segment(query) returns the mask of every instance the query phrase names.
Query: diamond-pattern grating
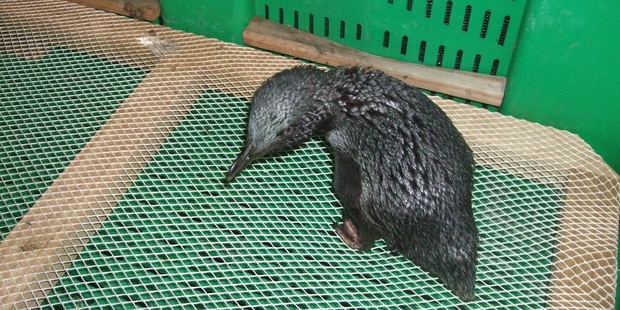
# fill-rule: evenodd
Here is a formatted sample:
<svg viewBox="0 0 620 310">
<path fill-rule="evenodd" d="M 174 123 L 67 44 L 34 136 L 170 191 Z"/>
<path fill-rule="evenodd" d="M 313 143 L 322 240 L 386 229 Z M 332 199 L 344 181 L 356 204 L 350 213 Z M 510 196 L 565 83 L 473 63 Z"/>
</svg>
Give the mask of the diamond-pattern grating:
<svg viewBox="0 0 620 310">
<path fill-rule="evenodd" d="M 331 161 L 326 144 L 316 137 L 299 150 L 275 155 L 253 165 L 231 184 L 223 185 L 223 175 L 242 145 L 249 103 L 229 96 L 207 91 L 175 130 L 116 208 L 48 298 L 48 304 L 71 308 L 116 306 L 142 308 L 174 307 L 182 305 L 208 308 L 287 305 L 293 308 L 388 307 L 415 304 L 427 307 L 445 306 L 461 304 L 440 283 L 400 256 L 390 256 L 383 243 L 367 254 L 349 250 L 336 236 L 329 225 L 339 219 L 341 208 L 331 190 Z M 487 309 L 494 306 L 545 305 L 544 292 L 548 289 L 552 254 L 552 242 L 557 228 L 558 192 L 552 188 L 491 169 L 477 168 L 474 207 L 482 241 L 478 268 L 477 301 L 467 305 L 466 309 Z"/>
<path fill-rule="evenodd" d="M 339 220 L 342 209 L 331 188 L 332 160 L 328 145 L 318 136 L 298 148 L 256 161 L 229 185 L 223 182 L 224 175 L 243 144 L 251 94 L 270 75 L 301 62 L 259 51 L 128 19 L 57 0 L 0 0 L 0 252 L 0 304 L 7 307 L 57 309 L 208 309 L 212 308 L 281 309 L 592 309 L 613 309 L 616 285 L 619 191 L 618 175 L 576 135 L 436 97 L 430 97 L 447 113 L 475 153 L 474 215 L 481 234 L 474 302 L 462 303 L 439 282 L 399 255 L 392 255 L 381 240 L 368 253 L 348 249 L 334 233 L 330 225 Z"/>
</svg>

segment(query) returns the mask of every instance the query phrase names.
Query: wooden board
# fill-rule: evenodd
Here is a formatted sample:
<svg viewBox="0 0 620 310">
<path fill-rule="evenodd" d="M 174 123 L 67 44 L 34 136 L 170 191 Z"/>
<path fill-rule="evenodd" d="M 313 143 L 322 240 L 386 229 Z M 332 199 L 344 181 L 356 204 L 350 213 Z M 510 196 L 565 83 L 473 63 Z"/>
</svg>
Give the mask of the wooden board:
<svg viewBox="0 0 620 310">
<path fill-rule="evenodd" d="M 160 9 L 159 0 L 65 0 L 67 1 L 77 3 L 89 7 L 114 13 L 132 17 L 141 20 L 153 21 L 159 17 L 161 11 Z"/>
<path fill-rule="evenodd" d="M 254 17 L 243 33 L 243 42 L 249 45 L 331 66 L 349 65 L 354 66 L 369 66 L 383 71 L 413 86 L 495 106 L 500 106 L 503 98 L 506 81 L 504 77 L 427 66 L 398 61 L 373 55 L 348 47 L 297 29 L 261 18 Z"/>
<path fill-rule="evenodd" d="M 28 308 L 37 306 L 37 300 L 44 298 L 47 291 L 57 279 L 63 275 L 65 269 L 88 241 L 141 171 L 200 94 L 200 89 L 188 79 L 183 88 L 171 90 L 166 86 L 187 76 L 187 70 L 177 70 L 175 63 L 163 62 L 156 67 L 96 134 L 0 244 L 0 276 L 2 283 L 0 290 L 0 304 L 7 305 L 23 301 Z M 33 289 L 32 284 L 38 282 L 36 277 L 43 277 L 49 286 Z"/>
<path fill-rule="evenodd" d="M 454 105 L 450 101 L 434 97 L 433 99 L 451 118 L 474 152 L 477 164 L 486 166 L 560 189 L 563 193 L 554 253 L 549 298 L 549 309 L 613 309 L 616 283 L 618 217 L 620 202 L 620 177 L 604 163 L 599 156 L 576 135 L 562 131 L 465 105 Z M 497 160 L 498 157 L 511 158 L 512 161 Z"/>
<path fill-rule="evenodd" d="M 559 241 L 554 254 L 554 260 L 553 281 L 550 305 L 552 309 L 613 309 L 615 301 L 615 292 L 609 284 L 616 283 L 617 261 L 617 244 L 609 243 L 604 240 L 613 240 L 617 234 L 617 230 L 607 229 L 618 225 L 618 218 L 610 217 L 609 213 L 617 212 L 619 203 L 619 182 L 617 177 L 609 177 L 602 175 L 596 175 L 589 171 L 573 171 L 565 190 L 563 200 L 565 204 L 561 216 L 561 224 L 558 237 Z M 612 189 L 603 193 L 601 189 Z"/>
</svg>

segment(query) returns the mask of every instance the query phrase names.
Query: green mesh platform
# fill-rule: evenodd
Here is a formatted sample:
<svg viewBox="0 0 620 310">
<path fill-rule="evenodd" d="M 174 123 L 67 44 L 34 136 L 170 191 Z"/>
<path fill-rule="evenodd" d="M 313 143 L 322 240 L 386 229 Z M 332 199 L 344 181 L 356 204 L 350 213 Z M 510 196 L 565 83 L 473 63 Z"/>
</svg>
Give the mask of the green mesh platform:
<svg viewBox="0 0 620 310">
<path fill-rule="evenodd" d="M 8 54 L 0 53 L 0 134 L 0 157 L 2 164 L 0 171 L 0 196 L 0 240 L 4 238 L 32 205 L 65 168 L 115 110 L 129 95 L 145 76 L 146 72 L 115 64 L 96 58 L 62 49 L 57 48 L 49 51 L 41 60 L 28 60 Z"/>
<path fill-rule="evenodd" d="M 224 174 L 242 145 L 249 103 L 207 90 L 175 130 L 65 275 L 44 302 L 44 309 L 112 309 L 169 308 L 204 309 L 221 308 L 240 309 L 289 308 L 293 309 L 390 308 L 422 308 L 455 307 L 459 309 L 494 309 L 514 307 L 544 308 L 546 304 L 545 295 L 549 282 L 553 251 L 552 241 L 557 227 L 559 193 L 550 187 L 495 170 L 477 167 L 474 206 L 481 239 L 475 301 L 464 305 L 438 282 L 401 256 L 391 256 L 381 241 L 369 254 L 351 250 L 342 243 L 331 229 L 331 223 L 339 220 L 341 209 L 331 190 L 332 165 L 328 147 L 317 137 L 300 149 L 257 161 L 228 186 L 222 183 Z"/>
<path fill-rule="evenodd" d="M 594 309 L 612 309 L 616 292 L 619 177 L 576 135 L 436 97 L 430 98 L 448 114 L 474 151 L 477 165 L 473 208 L 481 236 L 474 302 L 462 303 L 438 281 L 401 256 L 392 256 L 381 241 L 368 254 L 348 249 L 330 227 L 339 220 L 342 209 L 332 190 L 332 159 L 326 143 L 317 136 L 298 149 L 256 161 L 230 184 L 224 185 L 223 177 L 244 143 L 250 96 L 266 77 L 300 62 L 263 52 L 117 16 L 59 0 L 0 0 L 0 195 L 0 303 L 3 307 L 57 309 Z M 336 12 L 336 7 L 303 10 L 287 0 L 256 1 L 257 16 L 269 5 L 270 19 L 279 21 L 281 6 L 284 23 L 290 23 L 297 9 L 302 30 L 310 13 L 314 14 L 314 33 L 324 35 L 324 18 L 329 17 L 329 38 L 339 38 L 340 21 L 345 21 L 345 40 L 358 40 L 350 30 L 363 23 L 362 37 L 370 36 L 376 48 L 399 54 L 403 36 L 408 36 L 406 59 L 417 59 L 421 40 L 427 40 L 424 64 L 436 63 L 440 45 L 445 45 L 442 67 L 456 66 L 456 51 L 464 49 L 460 68 L 470 70 L 480 53 L 479 72 L 489 73 L 498 58 L 497 75 L 505 74 L 524 3 L 492 4 L 486 38 L 479 37 L 486 12 L 480 4 L 472 4 L 470 30 L 450 41 L 448 36 L 424 38 L 397 28 L 367 27 L 368 23 Z M 420 30 L 438 23 L 442 30 L 459 29 L 468 3 L 454 1 L 449 26 L 441 21 L 449 2 L 400 0 L 379 2 L 404 16 L 413 14 L 423 21 Z M 449 42 L 468 42 L 468 38 L 497 45 L 488 51 L 455 46 Z M 495 42 L 501 34 L 505 15 L 511 17 L 503 46 Z M 381 44 L 386 31 L 390 32 L 387 48 Z M 39 60 L 46 47 L 54 47 Z M 423 15 L 430 6 L 431 18 Z"/>
</svg>

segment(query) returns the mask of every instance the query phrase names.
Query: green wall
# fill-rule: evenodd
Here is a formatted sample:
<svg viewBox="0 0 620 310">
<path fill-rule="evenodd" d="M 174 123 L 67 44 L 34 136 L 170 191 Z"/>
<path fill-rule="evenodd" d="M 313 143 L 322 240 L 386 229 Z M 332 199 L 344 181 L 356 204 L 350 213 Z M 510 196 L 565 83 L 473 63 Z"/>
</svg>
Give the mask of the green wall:
<svg viewBox="0 0 620 310">
<path fill-rule="evenodd" d="M 570 0 L 531 0 L 526 11 L 509 76 L 502 113 L 562 129 L 578 134 L 582 138 L 618 172 L 620 167 L 620 1 L 614 0 L 588 1 Z"/>
<path fill-rule="evenodd" d="M 620 171 L 620 1 L 614 0 L 586 1 L 572 0 L 529 0 L 508 78 L 508 82 L 502 109 L 502 113 L 572 132 L 584 139 L 616 172 Z M 620 292 L 616 289 L 616 309 L 620 309 Z"/>
<path fill-rule="evenodd" d="M 161 9 L 161 13 L 163 24 L 171 28 L 219 39 L 224 41 L 242 44 L 242 33 L 250 20 L 254 15 L 254 0 L 160 0 Z"/>
</svg>

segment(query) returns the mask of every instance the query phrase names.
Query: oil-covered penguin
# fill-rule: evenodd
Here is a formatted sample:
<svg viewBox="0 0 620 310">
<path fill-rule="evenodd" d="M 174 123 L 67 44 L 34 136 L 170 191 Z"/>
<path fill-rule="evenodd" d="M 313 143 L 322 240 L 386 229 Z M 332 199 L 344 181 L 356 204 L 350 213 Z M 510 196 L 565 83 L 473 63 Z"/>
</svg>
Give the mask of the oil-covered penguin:
<svg viewBox="0 0 620 310">
<path fill-rule="evenodd" d="M 339 67 L 327 72 L 312 66 L 298 66 L 278 73 L 271 77 L 255 92 L 249 118 L 246 145 L 230 168 L 226 178 L 229 182 L 244 169 L 252 160 L 272 152 L 296 147 L 317 133 L 325 136 L 334 153 L 334 172 L 333 187 L 344 208 L 341 224 L 333 224 L 338 236 L 351 248 L 363 251 L 369 250 L 377 239 L 383 239 L 390 247 L 441 280 L 456 295 L 464 301 L 474 300 L 475 266 L 477 257 L 478 235 L 472 211 L 472 195 L 474 162 L 472 152 L 461 135 L 443 111 L 419 90 L 377 70 L 359 67 Z"/>
</svg>

